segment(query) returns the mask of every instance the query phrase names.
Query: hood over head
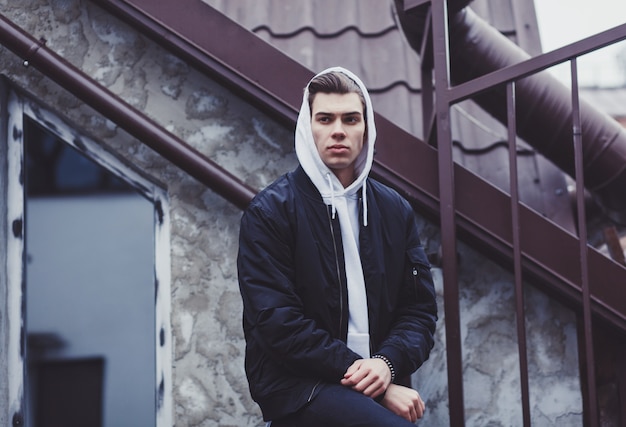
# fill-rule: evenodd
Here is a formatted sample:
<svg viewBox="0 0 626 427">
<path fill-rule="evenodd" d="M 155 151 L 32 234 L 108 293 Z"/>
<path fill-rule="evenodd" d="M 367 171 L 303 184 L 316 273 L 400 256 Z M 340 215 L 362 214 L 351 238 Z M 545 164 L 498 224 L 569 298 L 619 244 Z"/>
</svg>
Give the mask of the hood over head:
<svg viewBox="0 0 626 427">
<path fill-rule="evenodd" d="M 367 208 L 365 192 L 365 184 L 373 163 L 374 147 L 376 136 L 376 131 L 374 119 L 374 112 L 369 94 L 363 82 L 353 73 L 343 67 L 332 67 L 321 72 L 313 78 L 332 72 L 341 72 L 356 83 L 361 90 L 365 104 L 366 138 L 363 142 L 363 149 L 355 161 L 355 171 L 356 177 L 353 183 L 344 188 L 331 169 L 324 164 L 317 150 L 313 137 L 311 126 L 311 112 L 308 101 L 310 81 L 305 89 L 302 104 L 297 121 L 295 136 L 295 146 L 296 154 L 300 164 L 320 193 L 325 200 L 329 199 L 335 213 L 335 207 L 334 198 L 339 197 L 353 196 L 363 186 L 363 206 L 364 224 L 367 225 Z"/>
<path fill-rule="evenodd" d="M 342 67 L 333 67 L 319 73 L 316 77 L 331 72 L 342 73 L 354 82 L 361 90 L 365 106 L 366 131 L 362 150 L 354 161 L 356 179 L 345 189 L 331 169 L 326 166 L 320 156 L 313 137 L 311 125 L 311 113 L 309 105 L 309 93 L 310 81 L 305 90 L 301 109 L 296 126 L 295 143 L 296 153 L 301 166 L 316 187 L 325 203 L 331 205 L 332 217 L 338 216 L 341 232 L 347 283 L 349 316 L 346 345 L 361 357 L 370 358 L 368 307 L 364 276 L 360 257 L 359 244 L 360 229 L 359 225 L 358 192 L 362 187 L 362 224 L 366 227 L 368 214 L 366 182 L 372 165 L 376 132 L 374 121 L 374 113 L 369 95 L 365 86 L 357 76 Z"/>
</svg>

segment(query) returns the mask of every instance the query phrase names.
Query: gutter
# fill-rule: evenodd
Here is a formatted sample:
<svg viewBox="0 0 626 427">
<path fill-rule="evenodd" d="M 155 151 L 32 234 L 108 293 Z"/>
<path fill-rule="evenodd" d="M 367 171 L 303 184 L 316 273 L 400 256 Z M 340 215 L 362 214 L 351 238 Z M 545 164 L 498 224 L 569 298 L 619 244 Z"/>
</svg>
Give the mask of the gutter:
<svg viewBox="0 0 626 427">
<path fill-rule="evenodd" d="M 33 66 L 49 78 L 118 125 L 130 134 L 199 181 L 239 208 L 244 209 L 257 192 L 185 142 L 164 129 L 145 115 L 87 76 L 81 71 L 46 47 L 45 40 L 37 40 L 0 14 L 0 43 L 24 60 L 24 66 Z"/>
</svg>

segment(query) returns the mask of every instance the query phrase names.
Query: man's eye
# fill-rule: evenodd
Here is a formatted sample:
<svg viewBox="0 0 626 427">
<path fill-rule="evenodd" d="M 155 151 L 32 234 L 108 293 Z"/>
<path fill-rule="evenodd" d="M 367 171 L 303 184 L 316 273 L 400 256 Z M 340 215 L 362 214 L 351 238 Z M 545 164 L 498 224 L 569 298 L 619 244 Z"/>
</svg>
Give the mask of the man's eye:
<svg viewBox="0 0 626 427">
<path fill-rule="evenodd" d="M 330 118 L 326 117 L 321 117 L 317 120 L 321 123 L 326 123 L 330 122 Z"/>
</svg>

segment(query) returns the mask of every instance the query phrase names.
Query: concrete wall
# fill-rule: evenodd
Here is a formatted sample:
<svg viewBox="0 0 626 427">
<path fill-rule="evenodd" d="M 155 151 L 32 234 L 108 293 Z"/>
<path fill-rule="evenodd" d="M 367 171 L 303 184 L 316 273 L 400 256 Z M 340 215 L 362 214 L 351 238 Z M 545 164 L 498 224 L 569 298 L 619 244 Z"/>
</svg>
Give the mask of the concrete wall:
<svg viewBox="0 0 626 427">
<path fill-rule="evenodd" d="M 174 421 L 178 426 L 262 426 L 259 410 L 249 396 L 243 368 L 244 341 L 241 326 L 241 304 L 237 286 L 235 262 L 240 211 L 134 139 L 32 68 L 24 68 L 21 59 L 0 47 L 0 72 L 8 76 L 14 83 L 73 122 L 106 147 L 167 188 L 171 209 L 171 243 Z M 261 188 L 295 165 L 292 133 L 246 103 L 88 1 L 70 0 L 0 0 L 0 12 L 35 36 L 47 38 L 47 46 L 205 154 L 255 188 Z M 466 371 L 466 405 L 468 425 L 520 425 L 516 360 L 514 306 L 511 275 L 465 246 L 461 246 L 462 321 Z M 528 320 L 533 383 L 533 416 L 541 426 L 574 412 L 567 425 L 580 425 L 580 393 L 574 389 L 577 381 L 573 327 L 573 315 L 538 293 L 529 289 L 528 306 L 533 318 Z M 446 425 L 447 407 L 444 320 L 440 321 L 435 352 L 414 381 L 429 403 L 425 425 Z M 423 239 L 430 253 L 438 250 L 438 229 L 423 221 Z M 0 422 L 6 413 L 0 402 Z M 441 295 L 441 281 L 436 282 Z M 550 380 L 549 386 L 539 382 Z"/>
<path fill-rule="evenodd" d="M 522 416 L 519 359 L 516 325 L 514 280 L 513 275 L 462 243 L 458 246 L 459 258 L 459 279 L 461 319 L 461 340 L 463 351 L 464 399 L 466 426 L 523 426 Z M 578 372 L 576 320 L 573 312 L 531 286 L 525 284 L 526 329 L 531 421 L 533 426 L 582 426 L 582 402 Z M 436 334 L 436 345 L 429 359 L 413 378 L 413 386 L 423 394 L 427 408 L 422 425 L 443 426 L 450 425 L 448 411 L 446 356 L 445 316 L 441 316 Z M 439 299 L 439 310 L 443 314 L 443 295 L 441 270 L 434 268 L 435 282 Z"/>
<path fill-rule="evenodd" d="M 0 47 L 0 72 L 22 88 L 156 181 L 164 183 L 170 198 L 172 265 L 172 324 L 174 348 L 174 418 L 177 425 L 204 425 L 239 426 L 261 424 L 258 408 L 250 398 L 243 370 L 243 334 L 241 328 L 241 304 L 236 281 L 235 259 L 240 211 L 121 130 L 35 70 L 23 67 L 23 60 Z M 25 1 L 1 0 L 0 12 L 37 38 L 45 37 L 50 48 L 134 106 L 253 186 L 260 188 L 296 164 L 292 151 L 292 133 L 273 122 L 226 90 L 87 1 Z"/>
</svg>

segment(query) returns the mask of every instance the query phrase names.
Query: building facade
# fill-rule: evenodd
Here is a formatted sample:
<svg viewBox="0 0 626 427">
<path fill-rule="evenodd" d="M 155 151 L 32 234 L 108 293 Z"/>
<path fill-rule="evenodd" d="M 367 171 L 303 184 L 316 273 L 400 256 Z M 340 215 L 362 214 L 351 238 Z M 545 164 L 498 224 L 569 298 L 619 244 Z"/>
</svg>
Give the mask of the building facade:
<svg viewBox="0 0 626 427">
<path fill-rule="evenodd" d="M 0 168 L 3 269 L 0 274 L 0 425 L 34 425 L 37 418 L 60 415 L 46 407 L 46 387 L 72 375 L 96 375 L 92 382 L 100 425 L 264 426 L 259 410 L 250 397 L 243 367 L 244 343 L 235 263 L 241 208 L 198 180 L 99 109 L 99 105 L 58 83 L 52 70 L 40 69 L 2 43 L 0 47 L 2 160 Z M 238 90 L 203 72 L 196 64 L 124 21 L 97 2 L 78 0 L 19 2 L 0 0 L 0 15 L 37 41 L 31 50 L 48 49 L 113 96 L 253 189 L 259 190 L 296 165 L 291 126 L 249 100 L 245 89 Z M 516 344 L 515 299 L 512 274 L 468 244 L 460 243 L 459 252 L 466 421 L 468 425 L 520 425 L 518 352 Z M 529 370 L 533 425 L 583 425 L 575 312 L 529 284 L 526 293 Z M 428 403 L 423 425 L 449 425 L 444 314 L 442 305 L 436 345 L 431 358 L 412 379 Z M 440 297 L 444 291 L 436 255 L 440 247 L 439 223 L 417 211 L 425 247 L 434 260 L 434 273 Z M 109 399 L 111 389 L 125 396 L 122 403 Z M 35 191 L 38 179 L 47 190 Z"/>
</svg>

